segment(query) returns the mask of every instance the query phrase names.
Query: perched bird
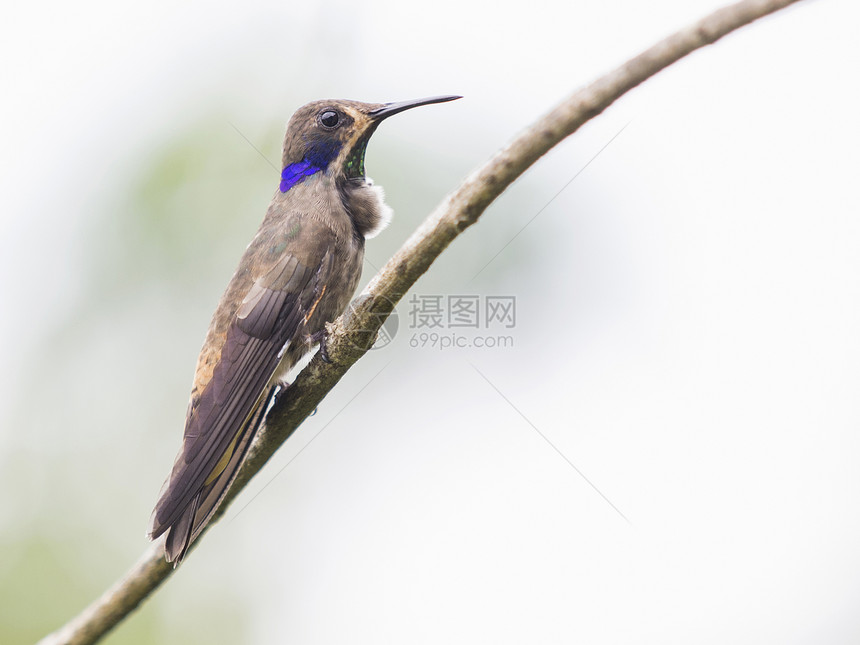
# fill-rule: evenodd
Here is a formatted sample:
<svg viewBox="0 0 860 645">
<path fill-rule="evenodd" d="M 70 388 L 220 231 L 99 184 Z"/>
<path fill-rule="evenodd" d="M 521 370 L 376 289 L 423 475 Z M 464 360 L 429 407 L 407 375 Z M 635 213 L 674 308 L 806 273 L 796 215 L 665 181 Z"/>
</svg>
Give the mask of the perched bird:
<svg viewBox="0 0 860 645">
<path fill-rule="evenodd" d="M 280 381 L 297 361 L 318 342 L 324 352 L 325 325 L 343 312 L 357 287 L 363 262 L 365 239 L 377 234 L 388 222 L 392 211 L 384 204 L 382 190 L 364 175 L 367 143 L 382 119 L 414 107 L 453 100 L 459 96 L 442 96 L 395 103 L 373 104 L 347 100 L 322 100 L 305 105 L 291 117 L 284 140 L 281 181 L 259 230 L 247 248 L 213 316 L 196 368 L 181 449 L 152 514 L 148 534 L 153 540 L 166 533 L 165 558 L 178 564 L 217 508 L 235 476 Z"/>
</svg>

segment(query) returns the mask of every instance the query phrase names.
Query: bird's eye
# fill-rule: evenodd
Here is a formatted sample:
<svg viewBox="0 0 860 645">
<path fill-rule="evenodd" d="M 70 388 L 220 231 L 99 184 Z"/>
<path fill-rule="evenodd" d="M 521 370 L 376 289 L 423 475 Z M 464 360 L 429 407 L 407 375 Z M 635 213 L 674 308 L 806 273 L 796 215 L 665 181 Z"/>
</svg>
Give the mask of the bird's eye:
<svg viewBox="0 0 860 645">
<path fill-rule="evenodd" d="M 338 113 L 334 111 L 329 110 L 322 113 L 319 118 L 320 122 L 324 127 L 329 128 L 333 128 L 337 126 L 339 121 L 339 117 Z"/>
</svg>

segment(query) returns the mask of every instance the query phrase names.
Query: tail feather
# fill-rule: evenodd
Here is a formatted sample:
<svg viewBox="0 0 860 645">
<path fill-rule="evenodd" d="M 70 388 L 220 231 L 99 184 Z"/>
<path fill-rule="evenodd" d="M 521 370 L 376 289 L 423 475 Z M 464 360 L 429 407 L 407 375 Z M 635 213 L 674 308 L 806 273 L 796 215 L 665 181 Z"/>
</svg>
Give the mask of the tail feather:
<svg viewBox="0 0 860 645">
<path fill-rule="evenodd" d="M 174 497 L 170 488 L 170 479 L 166 482 L 150 521 L 149 538 L 154 539 L 166 532 L 165 551 L 166 560 L 178 566 L 195 540 L 205 528 L 223 500 L 226 493 L 235 479 L 249 447 L 261 424 L 276 389 L 272 387 L 272 391 L 254 411 L 241 431 L 228 462 L 221 472 L 210 481 L 205 482 L 177 517 L 168 524 L 158 523 L 158 512 Z"/>
<path fill-rule="evenodd" d="M 173 562 L 174 566 L 178 566 L 185 554 L 192 541 L 191 537 L 193 529 L 201 495 L 198 493 L 194 497 L 189 505 L 183 512 L 175 523 L 170 527 L 165 544 L 165 559 L 169 562 Z"/>
</svg>

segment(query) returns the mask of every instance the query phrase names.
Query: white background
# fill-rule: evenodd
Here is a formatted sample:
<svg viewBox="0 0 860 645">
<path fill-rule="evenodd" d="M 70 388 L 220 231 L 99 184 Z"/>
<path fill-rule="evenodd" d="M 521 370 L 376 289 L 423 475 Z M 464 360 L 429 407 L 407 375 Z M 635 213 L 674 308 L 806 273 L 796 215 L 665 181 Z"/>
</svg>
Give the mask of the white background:
<svg viewBox="0 0 860 645">
<path fill-rule="evenodd" d="M 855 643 L 860 639 L 860 474 L 860 252 L 857 4 L 848 0 L 804 2 L 698 52 L 637 89 L 542 160 L 449 249 L 414 291 L 426 295 L 512 295 L 518 300 L 513 349 L 411 349 L 409 304 L 402 303 L 396 341 L 364 358 L 265 469 L 161 592 L 115 632 L 108 642 L 395 643 Z M 382 102 L 457 92 L 464 100 L 407 112 L 382 126 L 370 146 L 367 171 L 386 188 L 397 222 L 369 245 L 365 281 L 457 181 L 523 127 L 578 87 L 720 4 L 715 2 L 349 3 L 51 3 L 10 8 L 0 32 L 4 77 L 0 117 L 2 406 L 0 524 L 6 563 L 0 566 L 7 623 L 38 636 L 59 624 L 117 578 L 143 550 L 146 520 L 179 443 L 193 364 L 213 306 L 262 215 L 278 177 L 236 130 L 276 164 L 285 120 L 303 102 L 329 96 Z M 158 203 L 173 205 L 166 231 L 178 226 L 192 242 L 173 250 L 170 236 L 118 236 L 130 213 L 119 206 L 156 159 L 188 137 L 206 142 L 197 162 L 166 173 L 143 216 L 161 221 Z M 9 608 L 36 598 L 58 604 L 33 625 Z M 207 219 L 220 191 L 240 205 L 227 221 Z M 230 163 L 252 177 L 247 185 L 230 185 Z"/>
</svg>

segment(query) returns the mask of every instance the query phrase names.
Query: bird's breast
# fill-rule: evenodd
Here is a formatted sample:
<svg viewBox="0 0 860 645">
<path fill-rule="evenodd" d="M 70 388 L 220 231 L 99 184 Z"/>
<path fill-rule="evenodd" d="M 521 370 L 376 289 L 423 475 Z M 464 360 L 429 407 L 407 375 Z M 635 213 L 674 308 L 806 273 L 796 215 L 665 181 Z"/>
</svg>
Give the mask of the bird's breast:
<svg viewBox="0 0 860 645">
<path fill-rule="evenodd" d="M 384 192 L 381 186 L 374 184 L 370 178 L 356 180 L 346 180 L 341 189 L 341 197 L 347 212 L 357 233 L 364 239 L 369 239 L 379 234 L 390 223 L 393 213 L 392 209 L 384 202 Z"/>
</svg>

